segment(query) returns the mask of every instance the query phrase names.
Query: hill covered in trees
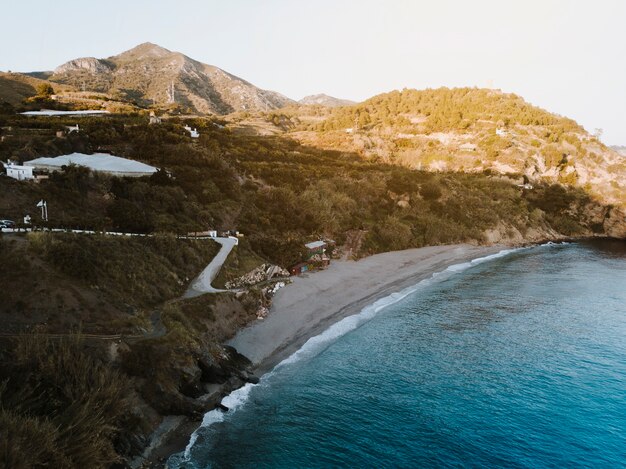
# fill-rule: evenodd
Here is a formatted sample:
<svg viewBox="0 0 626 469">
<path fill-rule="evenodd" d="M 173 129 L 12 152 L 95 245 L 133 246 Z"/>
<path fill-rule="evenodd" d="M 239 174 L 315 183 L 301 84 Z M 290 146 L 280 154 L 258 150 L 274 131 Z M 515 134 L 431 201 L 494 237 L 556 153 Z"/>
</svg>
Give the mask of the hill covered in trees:
<svg viewBox="0 0 626 469">
<path fill-rule="evenodd" d="M 134 117 L 95 118 L 82 121 L 81 133 L 57 139 L 53 132 L 63 121 L 9 117 L 15 135 L 0 146 L 1 157 L 26 160 L 42 154 L 51 156 L 74 151 L 110 151 L 117 155 L 140 160 L 165 170 L 150 178 L 121 179 L 72 168 L 37 185 L 28 185 L 1 177 L 0 205 L 4 216 L 18 218 L 26 211 L 32 212 L 32 201 L 44 198 L 49 201 L 51 222 L 58 225 L 133 231 L 185 233 L 209 228 L 238 229 L 244 233 L 256 253 L 277 264 L 287 267 L 298 260 L 302 243 L 323 236 L 343 241 L 350 232 L 357 230 L 364 232 L 363 254 L 425 245 L 468 241 L 483 242 L 488 231 L 506 225 L 520 242 L 533 229 L 537 233 L 529 238 L 548 237 L 548 233 L 560 232 L 565 236 L 610 230 L 610 209 L 588 210 L 592 206 L 601 207 L 581 190 L 539 183 L 532 191 L 516 186 L 515 181 L 476 172 L 471 174 L 417 170 L 364 158 L 354 153 L 331 151 L 303 145 L 280 136 L 264 137 L 241 135 L 214 121 L 199 119 L 187 122 L 200 130 L 201 138 L 192 142 L 179 120 L 172 119 L 160 125 L 149 126 L 144 118 Z M 540 202 L 545 197 L 565 197 L 553 206 Z M 37 131 L 25 142 L 18 137 L 21 129 L 28 134 L 34 126 Z"/>
<path fill-rule="evenodd" d="M 582 188 L 605 203 L 626 206 L 626 163 L 622 157 L 587 132 L 573 120 L 550 113 L 527 103 L 519 96 L 486 89 L 464 88 L 453 89 L 441 88 L 433 90 L 403 90 L 379 95 L 357 105 L 335 109 L 321 118 L 312 119 L 302 118 L 294 136 L 304 143 L 337 149 L 342 148 L 376 160 L 429 171 L 481 172 L 489 170 L 502 174 L 525 176 L 528 180 L 564 184 Z"/>
</svg>

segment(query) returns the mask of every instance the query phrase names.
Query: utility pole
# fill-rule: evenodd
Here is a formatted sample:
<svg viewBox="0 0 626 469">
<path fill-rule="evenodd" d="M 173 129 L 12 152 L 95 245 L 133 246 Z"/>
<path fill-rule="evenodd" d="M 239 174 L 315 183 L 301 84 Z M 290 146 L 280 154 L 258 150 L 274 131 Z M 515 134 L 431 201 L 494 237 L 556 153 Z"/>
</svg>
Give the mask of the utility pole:
<svg viewBox="0 0 626 469">
<path fill-rule="evenodd" d="M 41 208 L 41 214 L 42 220 L 47 222 L 48 220 L 48 215 L 47 202 L 42 199 L 38 204 L 37 202 L 37 207 Z"/>
</svg>

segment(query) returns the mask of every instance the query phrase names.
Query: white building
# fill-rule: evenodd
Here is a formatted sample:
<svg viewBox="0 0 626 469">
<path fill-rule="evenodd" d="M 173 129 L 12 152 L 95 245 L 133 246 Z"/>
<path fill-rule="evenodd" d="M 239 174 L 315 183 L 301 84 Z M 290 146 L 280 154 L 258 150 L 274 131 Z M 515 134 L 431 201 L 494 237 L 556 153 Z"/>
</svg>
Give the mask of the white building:
<svg viewBox="0 0 626 469">
<path fill-rule="evenodd" d="M 200 135 L 196 128 L 193 128 L 193 129 L 189 126 L 184 126 L 185 130 L 188 131 L 192 139 L 193 138 L 199 138 Z"/>
<path fill-rule="evenodd" d="M 75 165 L 86 167 L 95 172 L 101 172 L 121 177 L 134 177 L 149 176 L 157 172 L 157 168 L 140 162 L 107 154 L 97 153 L 90 155 L 79 153 L 74 153 L 55 157 L 44 157 L 29 161 L 24 163 L 29 167 L 38 169 L 51 172 L 62 170 L 63 166 Z"/>
<path fill-rule="evenodd" d="M 33 167 L 13 164 L 13 163 L 8 162 L 3 164 L 5 168 L 7 176 L 20 181 L 25 180 L 30 180 L 34 179 L 33 171 Z"/>
<path fill-rule="evenodd" d="M 65 116 L 96 116 L 110 114 L 109 111 L 103 110 L 80 110 L 72 111 L 50 110 L 45 110 L 43 109 L 39 111 L 34 111 L 22 112 L 21 115 L 30 116 L 42 116 L 46 117 Z"/>
</svg>

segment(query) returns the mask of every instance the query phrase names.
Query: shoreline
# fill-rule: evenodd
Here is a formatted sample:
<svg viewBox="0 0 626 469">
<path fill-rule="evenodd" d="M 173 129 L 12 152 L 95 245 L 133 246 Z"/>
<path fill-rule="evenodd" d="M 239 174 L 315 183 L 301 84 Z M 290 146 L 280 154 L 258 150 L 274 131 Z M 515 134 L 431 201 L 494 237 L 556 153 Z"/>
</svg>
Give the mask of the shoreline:
<svg viewBox="0 0 626 469">
<path fill-rule="evenodd" d="M 466 244 L 432 246 L 377 254 L 358 260 L 334 260 L 327 269 L 295 277 L 293 282 L 277 292 L 268 316 L 262 320 L 257 320 L 242 329 L 227 343 L 252 361 L 254 374 L 259 378 L 301 348 L 309 339 L 322 333 L 331 326 L 345 318 L 357 314 L 364 308 L 380 299 L 401 291 L 416 284 L 453 265 L 463 263 L 516 247 L 504 244 L 481 246 Z M 201 421 L 183 417 L 180 423 L 151 444 L 154 449 L 146 459 L 146 463 L 162 467 L 171 455 L 184 451 L 194 431 L 201 425 Z M 224 397 L 235 389 L 224 391 Z"/>
<path fill-rule="evenodd" d="M 252 361 L 255 374 L 260 377 L 301 348 L 309 339 L 322 333 L 335 323 L 345 318 L 359 313 L 362 309 L 380 299 L 414 285 L 453 265 L 470 261 L 477 258 L 491 255 L 511 247 L 506 245 L 478 246 L 466 244 L 432 246 L 377 254 L 355 261 L 334 260 L 327 269 L 296 277 L 290 285 L 278 291 L 267 318 L 255 321 L 239 331 L 232 340 L 225 342 Z"/>
</svg>

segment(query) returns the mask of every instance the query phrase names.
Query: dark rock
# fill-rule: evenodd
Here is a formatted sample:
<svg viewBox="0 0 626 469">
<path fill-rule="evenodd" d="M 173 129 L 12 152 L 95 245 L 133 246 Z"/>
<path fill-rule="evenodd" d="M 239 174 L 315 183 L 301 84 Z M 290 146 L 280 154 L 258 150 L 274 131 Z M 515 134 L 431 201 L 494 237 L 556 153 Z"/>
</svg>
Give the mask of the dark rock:
<svg viewBox="0 0 626 469">
<path fill-rule="evenodd" d="M 254 384 L 258 384 L 260 380 L 258 377 L 253 374 L 248 373 L 244 373 L 243 372 L 242 377 L 246 382 Z"/>
</svg>

